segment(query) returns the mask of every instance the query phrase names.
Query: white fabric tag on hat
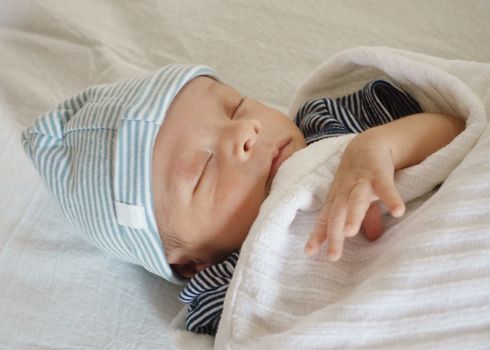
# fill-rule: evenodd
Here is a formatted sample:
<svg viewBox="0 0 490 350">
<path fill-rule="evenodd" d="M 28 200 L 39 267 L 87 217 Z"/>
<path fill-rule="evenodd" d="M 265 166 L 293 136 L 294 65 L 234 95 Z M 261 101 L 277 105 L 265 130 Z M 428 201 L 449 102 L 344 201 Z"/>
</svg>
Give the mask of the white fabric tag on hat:
<svg viewBox="0 0 490 350">
<path fill-rule="evenodd" d="M 118 224 L 132 228 L 137 229 L 147 229 L 147 224 L 144 207 L 137 205 L 131 205 L 119 202 L 115 202 L 116 215 Z"/>
</svg>

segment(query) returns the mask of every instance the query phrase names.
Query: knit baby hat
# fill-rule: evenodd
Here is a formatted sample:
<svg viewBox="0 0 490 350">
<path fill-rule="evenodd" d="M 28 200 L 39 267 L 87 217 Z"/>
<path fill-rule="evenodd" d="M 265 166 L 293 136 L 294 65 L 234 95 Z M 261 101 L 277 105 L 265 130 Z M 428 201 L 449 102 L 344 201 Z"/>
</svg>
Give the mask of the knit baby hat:
<svg viewBox="0 0 490 350">
<path fill-rule="evenodd" d="M 193 78 L 204 75 L 215 77 L 214 71 L 204 66 L 173 64 L 147 75 L 122 82 L 93 86 L 64 101 L 52 110 L 43 114 L 28 128 L 22 132 L 22 144 L 47 186 L 56 198 L 69 222 L 87 239 L 107 252 L 128 262 L 142 266 L 149 271 L 174 283 L 182 282 L 173 272 L 167 261 L 156 223 L 152 192 L 152 155 L 157 134 L 172 101 L 180 89 Z"/>
</svg>

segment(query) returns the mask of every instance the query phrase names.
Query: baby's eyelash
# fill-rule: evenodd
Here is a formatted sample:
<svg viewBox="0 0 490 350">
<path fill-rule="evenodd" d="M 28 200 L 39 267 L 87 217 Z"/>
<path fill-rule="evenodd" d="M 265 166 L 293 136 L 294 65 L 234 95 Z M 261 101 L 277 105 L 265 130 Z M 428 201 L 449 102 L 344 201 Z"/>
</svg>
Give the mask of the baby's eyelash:
<svg viewBox="0 0 490 350">
<path fill-rule="evenodd" d="M 198 188 L 201 181 L 203 177 L 207 167 L 210 161 L 213 156 L 213 153 L 211 153 L 205 164 L 199 177 L 194 187 L 193 192 L 194 194 Z"/>
<path fill-rule="evenodd" d="M 239 108 L 242 104 L 246 98 L 247 97 L 242 97 L 241 99 L 233 111 L 231 115 L 231 119 L 233 119 L 235 115 Z"/>
</svg>

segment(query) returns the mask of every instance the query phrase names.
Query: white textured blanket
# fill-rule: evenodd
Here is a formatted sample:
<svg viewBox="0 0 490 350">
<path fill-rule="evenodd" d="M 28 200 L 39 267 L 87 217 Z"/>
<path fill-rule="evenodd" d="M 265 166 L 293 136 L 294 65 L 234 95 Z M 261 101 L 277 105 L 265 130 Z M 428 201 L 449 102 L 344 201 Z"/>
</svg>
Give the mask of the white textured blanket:
<svg viewBox="0 0 490 350">
<path fill-rule="evenodd" d="M 421 348 L 488 349 L 490 344 L 490 134 L 485 109 L 490 110 L 490 64 L 447 60 L 385 48 L 357 48 L 339 54 L 318 68 L 306 81 L 297 94 L 291 108 L 292 114 L 305 99 L 321 96 L 335 97 L 353 92 L 371 79 L 388 78 L 406 89 L 417 98 L 424 110 L 450 113 L 467 119 L 467 129 L 448 145 L 418 165 L 396 173 L 397 185 L 407 203 L 407 213 L 400 219 L 385 217 L 386 233 L 376 242 L 367 242 L 362 235 L 347 240 L 341 262 L 328 263 L 323 251 L 312 259 L 304 255 L 303 247 L 311 231 L 344 146 L 351 136 L 318 142 L 291 157 L 278 172 L 271 194 L 263 205 L 243 248 L 227 297 L 215 345 L 218 349 L 345 349 L 349 348 L 372 349 L 417 349 Z M 431 190 L 443 180 L 442 186 L 436 191 Z"/>
</svg>

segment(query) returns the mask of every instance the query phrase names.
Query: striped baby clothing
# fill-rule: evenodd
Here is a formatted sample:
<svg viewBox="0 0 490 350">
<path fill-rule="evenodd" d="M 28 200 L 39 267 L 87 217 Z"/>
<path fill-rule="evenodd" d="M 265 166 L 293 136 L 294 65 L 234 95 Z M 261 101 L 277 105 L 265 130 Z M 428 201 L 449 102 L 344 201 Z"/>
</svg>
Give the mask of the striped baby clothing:
<svg viewBox="0 0 490 350">
<path fill-rule="evenodd" d="M 295 118 L 295 122 L 305 137 L 307 145 L 327 137 L 334 137 L 351 133 L 359 133 L 369 128 L 387 123 L 404 116 L 423 112 L 421 108 L 415 99 L 402 89 L 384 80 L 374 80 L 365 85 L 362 89 L 350 95 L 334 99 L 322 98 L 308 101 L 299 109 Z M 222 262 L 199 272 L 193 277 L 182 291 L 179 297 L 182 302 L 188 305 L 188 313 L 186 317 L 186 328 L 190 331 L 203 334 L 215 335 L 218 329 L 226 293 L 239 257 L 239 251 L 233 253 Z"/>
</svg>

